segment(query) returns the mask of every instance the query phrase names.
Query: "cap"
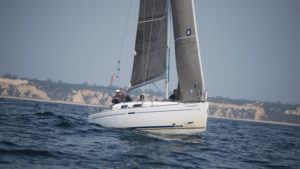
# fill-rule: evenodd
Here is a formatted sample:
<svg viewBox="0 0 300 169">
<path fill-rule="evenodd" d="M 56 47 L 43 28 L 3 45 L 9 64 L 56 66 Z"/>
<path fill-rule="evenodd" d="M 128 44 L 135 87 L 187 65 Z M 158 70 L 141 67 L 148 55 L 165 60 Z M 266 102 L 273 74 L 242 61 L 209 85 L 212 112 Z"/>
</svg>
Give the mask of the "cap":
<svg viewBox="0 0 300 169">
<path fill-rule="evenodd" d="M 116 92 L 120 92 L 120 90 L 118 88 L 115 92 L 118 93 Z"/>
</svg>

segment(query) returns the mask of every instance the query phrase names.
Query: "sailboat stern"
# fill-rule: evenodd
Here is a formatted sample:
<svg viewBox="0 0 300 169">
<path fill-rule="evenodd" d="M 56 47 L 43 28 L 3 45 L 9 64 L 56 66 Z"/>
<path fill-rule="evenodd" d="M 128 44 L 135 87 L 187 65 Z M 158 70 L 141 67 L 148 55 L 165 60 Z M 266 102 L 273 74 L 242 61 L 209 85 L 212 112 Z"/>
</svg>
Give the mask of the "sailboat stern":
<svg viewBox="0 0 300 169">
<path fill-rule="evenodd" d="M 160 134 L 177 135 L 197 135 L 205 131 L 206 131 L 207 120 L 209 108 L 209 103 L 207 102 L 201 102 L 203 103 L 185 104 L 186 107 L 193 107 L 193 110 L 185 110 L 184 115 L 182 115 L 182 116 L 186 115 L 188 117 L 181 117 L 182 119 L 183 120 L 176 119 L 176 121 L 174 117 L 174 123 L 171 124 L 173 125 L 167 126 L 148 127 L 146 128 L 137 128 L 140 130 L 147 132 Z"/>
</svg>

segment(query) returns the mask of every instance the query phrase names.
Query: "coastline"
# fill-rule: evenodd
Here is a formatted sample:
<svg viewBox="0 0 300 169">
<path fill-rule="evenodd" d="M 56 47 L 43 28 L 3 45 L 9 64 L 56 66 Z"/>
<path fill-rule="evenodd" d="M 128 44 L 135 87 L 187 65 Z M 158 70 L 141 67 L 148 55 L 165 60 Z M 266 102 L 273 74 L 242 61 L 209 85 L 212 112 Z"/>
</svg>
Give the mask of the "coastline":
<svg viewBox="0 0 300 169">
<path fill-rule="evenodd" d="M 1 96 L 0 94 L 0 98 L 12 99 L 21 100 L 34 101 L 39 102 L 54 103 L 64 104 L 75 105 L 85 106 L 96 107 L 102 107 L 106 108 L 108 106 L 98 105 L 94 105 L 81 103 L 71 102 L 56 100 L 45 100 L 41 99 L 27 98 L 20 97 L 6 96 Z"/>
<path fill-rule="evenodd" d="M 261 123 L 276 124 L 281 125 L 296 126 L 300 126 L 300 124 L 294 123 L 282 122 L 272 121 L 260 120 L 244 119 L 231 118 L 221 117 L 208 115 L 209 118 L 215 118 L 229 120 L 235 120 L 239 121 L 254 122 Z"/>
<path fill-rule="evenodd" d="M 38 102 L 55 103 L 61 104 L 78 105 L 82 106 L 97 107 L 102 107 L 106 108 L 109 106 L 99 105 L 86 104 L 82 103 L 71 102 L 56 100 L 45 100 L 41 99 L 27 98 L 18 97 L 8 96 L 1 96 L 0 94 L 0 98 L 12 99 L 21 100 L 34 101 Z M 255 122 L 261 123 L 276 124 L 281 125 L 296 126 L 300 126 L 300 124 L 294 123 L 283 122 L 269 121 L 261 120 L 243 119 L 231 118 L 208 115 L 209 118 L 215 118 L 229 120 L 236 120 L 240 121 Z"/>
</svg>

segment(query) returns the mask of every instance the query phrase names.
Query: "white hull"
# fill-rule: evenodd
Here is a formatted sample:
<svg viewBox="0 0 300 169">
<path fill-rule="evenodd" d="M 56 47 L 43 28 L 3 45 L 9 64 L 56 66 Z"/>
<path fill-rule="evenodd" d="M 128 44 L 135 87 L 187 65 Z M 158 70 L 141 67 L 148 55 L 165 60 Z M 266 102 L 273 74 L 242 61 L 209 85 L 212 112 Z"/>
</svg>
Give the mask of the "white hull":
<svg viewBox="0 0 300 169">
<path fill-rule="evenodd" d="M 173 102 L 166 101 L 164 102 L 130 102 L 117 104 L 112 107 L 112 110 L 95 113 L 89 115 L 88 120 L 89 123 L 94 123 L 99 124 L 105 127 L 116 128 L 128 128 L 139 129 L 145 131 L 154 133 L 171 134 L 197 134 L 201 132 L 205 131 L 206 127 L 207 117 L 207 113 L 209 105 L 208 102 L 189 103 L 185 103 Z"/>
</svg>

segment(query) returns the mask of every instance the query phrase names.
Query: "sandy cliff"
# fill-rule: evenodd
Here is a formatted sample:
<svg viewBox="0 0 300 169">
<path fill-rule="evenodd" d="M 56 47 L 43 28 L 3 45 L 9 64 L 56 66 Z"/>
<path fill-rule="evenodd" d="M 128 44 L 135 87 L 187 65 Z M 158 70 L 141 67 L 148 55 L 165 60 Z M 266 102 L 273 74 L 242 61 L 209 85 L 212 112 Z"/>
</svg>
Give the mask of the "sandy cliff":
<svg viewBox="0 0 300 169">
<path fill-rule="evenodd" d="M 107 107 L 111 105 L 112 95 L 114 94 L 112 89 L 103 87 L 99 89 L 95 88 L 94 89 L 88 86 L 75 86 L 71 84 L 60 84 L 51 82 L 22 80 L 18 79 L 12 79 L 0 78 L 0 96 L 8 96 L 26 98 L 30 98 L 48 100 L 63 101 L 73 103 L 96 105 Z M 232 118 L 237 119 L 264 120 L 268 120 L 282 122 L 287 122 L 300 123 L 300 107 L 290 105 L 261 102 L 245 101 L 225 99 L 227 103 L 219 99 L 212 100 L 210 103 L 209 115 L 216 117 Z M 162 97 L 151 95 L 147 93 L 143 93 L 145 97 L 145 100 L 162 100 Z M 133 100 L 138 100 L 139 95 L 130 94 Z M 88 88 L 90 89 L 83 89 Z"/>
<path fill-rule="evenodd" d="M 210 103 L 210 115 L 218 117 L 223 117 L 232 118 L 245 119 L 262 120 L 262 117 L 266 117 L 267 116 L 265 113 L 264 109 L 259 105 L 250 105 L 252 104 L 242 105 L 227 104 L 217 103 Z"/>
<path fill-rule="evenodd" d="M 14 95 L 12 96 L 31 98 L 36 98 L 48 100 L 50 99 L 47 94 L 47 93 L 43 91 L 36 88 L 35 86 L 29 85 L 27 80 L 23 80 L 15 79 L 17 80 L 2 78 L 0 78 L 0 88 L 2 89 L 1 94 L 1 95 L 5 96 L 9 96 Z"/>
</svg>

